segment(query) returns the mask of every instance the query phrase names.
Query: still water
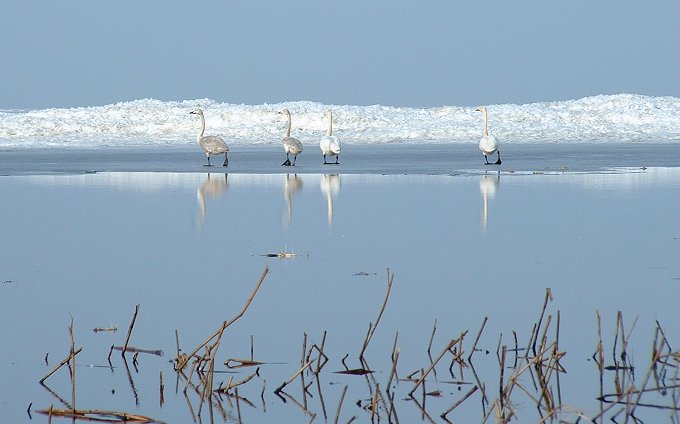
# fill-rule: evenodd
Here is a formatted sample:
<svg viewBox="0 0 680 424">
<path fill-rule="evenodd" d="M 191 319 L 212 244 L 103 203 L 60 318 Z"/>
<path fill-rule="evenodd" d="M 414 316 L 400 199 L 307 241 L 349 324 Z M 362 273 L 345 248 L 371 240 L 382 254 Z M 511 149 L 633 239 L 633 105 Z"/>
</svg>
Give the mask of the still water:
<svg viewBox="0 0 680 424">
<path fill-rule="evenodd" d="M 517 346 L 526 346 L 541 315 L 547 287 L 552 295 L 542 321 L 551 340 L 558 337 L 563 371 L 558 378 L 563 418 L 575 422 L 578 411 L 591 418 L 601 411 L 598 369 L 592 358 L 598 343 L 597 312 L 601 317 L 607 366 L 614 363 L 618 311 L 622 314 L 629 360 L 636 364 L 635 384 L 643 384 L 657 327 L 662 328 L 672 347 L 680 337 L 677 303 L 680 298 L 680 196 L 680 169 L 653 168 L 589 173 L 549 174 L 485 173 L 463 176 L 346 175 L 330 174 L 279 175 L 117 172 L 74 175 L 0 177 L 2 208 L 0 256 L 0 341 L 0 409 L 7 422 L 48 422 L 38 409 L 65 408 L 72 398 L 69 372 L 61 368 L 41 386 L 38 381 L 69 354 L 71 319 L 78 353 L 76 372 L 76 408 L 119 411 L 142 414 L 164 422 L 211 422 L 207 406 L 198 417 L 199 397 L 173 370 L 177 332 L 181 349 L 187 354 L 241 310 L 266 266 L 270 271 L 243 317 L 225 331 L 217 356 L 214 386 L 253 375 L 254 368 L 227 369 L 222 362 L 234 357 L 263 362 L 254 378 L 239 388 L 240 404 L 228 397 L 213 401 L 215 422 L 266 422 L 333 422 L 344 386 L 348 387 L 338 422 L 371 421 L 371 400 L 391 382 L 393 412 L 388 412 L 389 397 L 375 413 L 404 422 L 444 422 L 439 416 L 475 386 L 480 388 L 447 416 L 451 421 L 480 422 L 498 399 L 502 345 L 508 347 L 503 383 L 509 380 Z M 323 344 L 328 360 L 317 381 L 307 372 L 305 393 L 298 378 L 285 388 L 285 397 L 273 391 L 298 371 L 304 347 Z M 373 373 L 367 376 L 336 374 L 347 368 L 361 368 L 358 358 L 370 323 L 375 323 L 387 293 L 388 272 L 395 274 L 387 304 L 364 356 Z M 112 345 L 123 346 L 136 304 L 140 307 L 128 346 L 163 351 L 163 356 L 140 353 L 135 364 L 115 353 L 107 360 Z M 512 394 L 513 411 L 524 422 L 540 421 L 533 398 L 518 388 Z M 479 333 L 473 365 L 449 367 L 455 354 L 445 349 L 450 340 L 463 337 L 461 348 L 467 358 Z M 425 380 L 427 397 L 408 398 L 416 379 L 443 352 L 444 357 Z M 644 408 L 636 416 L 671 423 L 672 409 Z M 643 398 L 654 404 L 672 405 L 672 389 L 665 397 L 655 392 Z M 397 380 L 390 380 L 394 346 L 398 348 Z M 533 393 L 535 384 L 527 373 L 518 380 Z M 613 392 L 612 375 L 605 375 L 604 394 Z M 160 374 L 165 384 L 161 403 Z M 110 327 L 119 331 L 92 331 Z"/>
</svg>

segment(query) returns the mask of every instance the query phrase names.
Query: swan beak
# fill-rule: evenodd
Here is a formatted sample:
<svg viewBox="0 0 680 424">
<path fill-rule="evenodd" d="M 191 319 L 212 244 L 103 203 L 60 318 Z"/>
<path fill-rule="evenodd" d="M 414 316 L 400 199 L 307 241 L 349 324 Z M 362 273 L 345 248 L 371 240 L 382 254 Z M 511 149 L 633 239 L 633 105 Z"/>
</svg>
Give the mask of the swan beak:
<svg viewBox="0 0 680 424">
<path fill-rule="evenodd" d="M 474 111 L 481 112 L 481 110 L 482 109 L 478 108 Z"/>
</svg>

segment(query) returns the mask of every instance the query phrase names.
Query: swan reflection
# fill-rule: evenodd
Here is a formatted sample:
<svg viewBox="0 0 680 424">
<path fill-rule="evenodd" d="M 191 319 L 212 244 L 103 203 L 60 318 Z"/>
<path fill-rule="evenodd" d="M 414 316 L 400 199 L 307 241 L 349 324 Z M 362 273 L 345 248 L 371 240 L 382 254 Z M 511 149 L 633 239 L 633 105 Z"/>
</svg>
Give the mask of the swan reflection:
<svg viewBox="0 0 680 424">
<path fill-rule="evenodd" d="M 333 197 L 339 192 L 340 186 L 340 175 L 336 174 L 325 174 L 321 176 L 320 187 L 322 192 L 325 196 L 327 204 L 327 213 L 328 225 L 331 229 L 333 222 Z"/>
<path fill-rule="evenodd" d="M 206 204 L 206 198 L 215 199 L 221 197 L 228 188 L 228 174 L 222 174 L 218 174 L 212 178 L 210 173 L 207 173 L 207 179 L 197 188 L 197 200 L 199 205 L 200 217 L 200 225 L 202 226 L 205 222 L 207 209 Z M 223 175 L 224 178 L 220 177 Z"/>
<path fill-rule="evenodd" d="M 483 204 L 481 225 L 482 231 L 486 231 L 488 222 L 489 200 L 494 198 L 500 182 L 500 172 L 493 174 L 486 174 L 482 175 L 479 184 L 480 193 L 482 194 Z"/>
<path fill-rule="evenodd" d="M 303 180 L 296 174 L 286 174 L 283 188 L 284 196 L 286 201 L 287 209 L 287 215 L 285 221 L 285 226 L 288 227 L 292 220 L 292 195 L 298 191 L 302 190 L 303 186 Z"/>
</svg>

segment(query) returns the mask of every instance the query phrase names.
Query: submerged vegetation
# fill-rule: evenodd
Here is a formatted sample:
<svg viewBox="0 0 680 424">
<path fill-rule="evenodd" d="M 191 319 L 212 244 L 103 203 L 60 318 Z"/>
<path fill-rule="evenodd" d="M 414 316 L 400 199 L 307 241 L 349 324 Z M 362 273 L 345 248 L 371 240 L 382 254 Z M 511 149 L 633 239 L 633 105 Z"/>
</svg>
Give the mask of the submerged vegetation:
<svg viewBox="0 0 680 424">
<path fill-rule="evenodd" d="M 250 358 L 219 359 L 223 337 L 230 326 L 244 316 L 260 290 L 269 272 L 266 267 L 242 308 L 233 318 L 224 321 L 198 345 L 187 350 L 181 349 L 179 332 L 175 331 L 176 352 L 172 362 L 176 378 L 175 393 L 185 397 L 188 411 L 194 422 L 246 422 L 242 408 L 260 409 L 245 393 L 257 393 L 262 401 L 261 414 L 267 414 L 266 396 L 272 395 L 282 403 L 299 410 L 304 419 L 299 422 L 378 422 L 399 423 L 401 411 L 415 412 L 423 422 L 456 422 L 457 408 L 468 407 L 464 415 L 469 422 L 470 413 L 476 409 L 479 421 L 496 423 L 521 422 L 641 422 L 640 411 L 656 410 L 675 423 L 680 422 L 680 386 L 679 373 L 680 351 L 673 350 L 661 324 L 657 322 L 648 362 L 634 364 L 628 349 L 637 320 L 627 329 L 622 312 L 617 313 L 611 346 L 606 345 L 599 311 L 594 317 L 597 342 L 591 358 L 599 391 L 592 394 L 593 402 L 599 405 L 597 413 L 563 400 L 560 378 L 566 371 L 562 361 L 568 352 L 560 341 L 561 313 L 552 311 L 553 294 L 548 288 L 530 332 L 499 335 L 495 351 L 497 366 L 496 381 L 482 378 L 475 367 L 480 355 L 488 356 L 494 353 L 477 346 L 490 318 L 484 317 L 478 329 L 444 335 L 445 343 L 435 343 L 436 335 L 441 332 L 435 320 L 426 350 L 428 359 L 425 363 L 403 363 L 398 331 L 394 337 L 391 351 L 377 353 L 389 357 L 389 367 L 378 372 L 369 365 L 367 352 L 389 302 L 395 275 L 388 270 L 385 295 L 374 321 L 370 321 L 359 352 L 342 356 L 342 370 L 327 370 L 338 355 L 327 351 L 326 340 L 333 335 L 325 331 L 317 344 L 303 332 L 299 362 L 284 362 L 291 377 L 268 386 L 266 377 L 267 363 L 255 359 L 252 336 L 250 346 Z M 51 420 L 61 417 L 75 421 L 155 423 L 160 421 L 141 414 L 117 411 L 77 408 L 76 359 L 84 347 L 76 347 L 72 321 L 69 327 L 70 353 L 38 382 L 60 403 L 36 410 Z M 140 306 L 136 305 L 123 345 L 111 347 L 107 361 L 113 372 L 112 352 L 119 350 L 138 409 L 140 405 L 126 354 L 132 354 L 132 365 L 137 370 L 139 354 L 162 356 L 162 350 L 133 347 L 130 342 Z M 63 366 L 68 366 L 71 389 L 70 397 L 49 388 L 48 381 Z M 323 392 L 330 386 L 323 381 L 336 374 L 354 376 L 351 384 L 344 384 L 341 391 L 331 398 Z M 161 408 L 165 401 L 164 369 L 159 372 L 159 401 Z M 358 400 L 350 413 L 346 400 L 348 392 Z M 229 379 L 221 380 L 220 364 L 230 370 Z M 346 362 L 356 358 L 357 367 L 349 367 Z M 449 393 L 440 387 L 456 387 L 456 391 Z M 95 332 L 116 330 L 112 328 L 95 328 Z"/>
</svg>

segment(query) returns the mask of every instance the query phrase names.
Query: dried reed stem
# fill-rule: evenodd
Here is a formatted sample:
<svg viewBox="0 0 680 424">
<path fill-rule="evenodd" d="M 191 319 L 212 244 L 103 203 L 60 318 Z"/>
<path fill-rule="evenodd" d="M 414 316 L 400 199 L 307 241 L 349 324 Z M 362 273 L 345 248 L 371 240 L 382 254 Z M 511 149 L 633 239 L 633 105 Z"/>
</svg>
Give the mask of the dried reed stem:
<svg viewBox="0 0 680 424">
<path fill-rule="evenodd" d="M 535 333 L 532 348 L 534 355 L 536 354 L 536 345 L 538 337 L 538 329 L 540 329 L 541 325 L 547 306 L 549 300 L 552 300 L 552 293 L 550 288 L 546 288 L 546 292 L 544 302 L 538 322 L 536 327 L 537 331 Z"/>
<path fill-rule="evenodd" d="M 337 424 L 339 419 L 341 409 L 344 399 L 348 387 L 349 386 L 345 385 L 341 394 L 338 405 L 336 411 L 336 415 L 334 420 L 334 424 Z"/>
<path fill-rule="evenodd" d="M 75 352 L 75 346 L 73 328 L 73 318 L 71 318 L 71 323 L 69 327 L 70 345 L 70 355 L 72 359 L 69 364 L 71 375 L 72 401 L 72 407 L 75 412 L 76 406 L 76 360 L 74 352 Z"/>
<path fill-rule="evenodd" d="M 360 353 L 358 357 L 362 358 L 374 334 L 388 302 L 394 278 L 394 273 L 390 274 L 389 269 L 387 271 L 388 281 L 386 295 L 376 320 L 372 326 L 369 326 L 369 330 Z"/>
<path fill-rule="evenodd" d="M 478 332 L 474 342 L 470 353 L 467 359 L 469 363 L 476 349 L 477 344 L 481 336 L 482 332 L 483 331 L 488 320 L 488 317 L 485 316 L 482 324 Z"/>
<path fill-rule="evenodd" d="M 140 304 L 136 304 L 135 311 L 129 327 L 128 330 L 125 342 L 121 351 L 121 355 L 124 356 L 127 348 L 133 327 L 135 323 L 136 319 L 139 309 Z"/>
<path fill-rule="evenodd" d="M 428 369 L 419 379 L 409 393 L 409 396 L 412 396 L 416 389 L 422 384 L 426 377 L 432 370 L 441 359 L 457 341 L 457 339 L 452 339 L 433 362 Z M 462 337 L 467 332 L 465 332 L 460 336 Z"/>
<path fill-rule="evenodd" d="M 458 400 L 453 404 L 444 412 L 440 415 L 440 417 L 448 421 L 446 417 L 451 411 L 461 404 L 466 400 L 473 394 L 478 390 L 478 386 L 473 386 L 462 398 Z"/>
<path fill-rule="evenodd" d="M 221 335 L 226 329 L 228 327 L 243 316 L 253 300 L 269 271 L 269 267 L 267 265 L 259 280 L 242 309 L 236 316 L 229 321 L 225 321 L 220 328 L 192 351 L 192 353 L 178 360 L 177 369 L 178 371 L 184 369 L 189 359 L 193 357 L 197 352 L 215 338 Z"/>
<path fill-rule="evenodd" d="M 290 379 L 281 384 L 278 388 L 274 390 L 274 393 L 278 393 L 282 391 L 285 386 L 289 384 L 293 381 L 306 369 L 313 363 L 313 359 L 305 363 Z"/>
<path fill-rule="evenodd" d="M 43 384 L 45 380 L 55 373 L 60 368 L 67 363 L 79 353 L 82 351 L 82 348 L 79 348 L 73 352 L 70 352 L 68 356 L 64 359 L 39 381 L 40 384 Z"/>
</svg>

